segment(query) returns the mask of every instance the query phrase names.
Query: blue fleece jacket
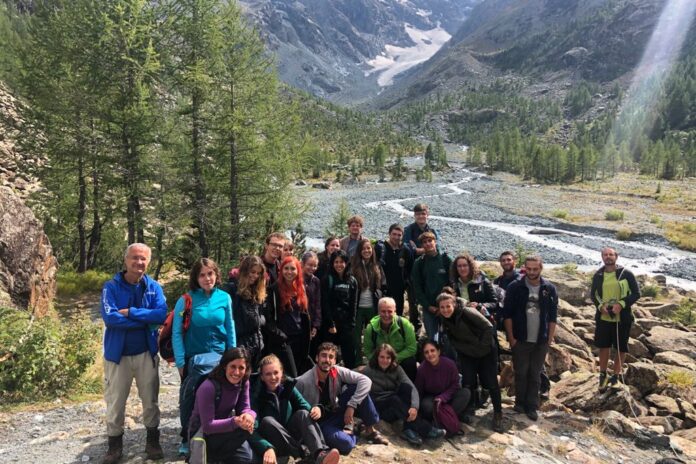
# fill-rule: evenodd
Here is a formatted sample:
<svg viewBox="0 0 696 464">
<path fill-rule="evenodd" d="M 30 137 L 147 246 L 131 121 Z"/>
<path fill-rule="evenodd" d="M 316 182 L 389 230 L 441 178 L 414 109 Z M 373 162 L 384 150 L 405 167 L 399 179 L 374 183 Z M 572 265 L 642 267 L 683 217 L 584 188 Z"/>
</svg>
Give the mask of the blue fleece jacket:
<svg viewBox="0 0 696 464">
<path fill-rule="evenodd" d="M 208 297 L 201 288 L 188 293 L 192 296 L 192 309 L 191 322 L 186 332 L 182 337 L 183 329 L 183 314 L 185 305 L 183 297 L 179 298 L 174 309 L 174 318 L 172 326 L 172 344 L 177 368 L 185 367 L 186 359 L 198 354 L 213 352 L 223 354 L 226 350 L 236 346 L 236 339 L 230 294 L 218 288 L 214 288 Z"/>
<path fill-rule="evenodd" d="M 104 345 L 104 355 L 105 359 L 112 362 L 119 363 L 123 353 L 128 331 L 141 330 L 145 332 L 148 350 L 153 357 L 157 354 L 158 348 L 157 340 L 158 334 L 158 327 L 166 320 L 167 310 L 166 300 L 160 285 L 148 276 L 144 275 L 140 282 L 134 285 L 127 282 L 121 272 L 104 284 L 101 302 L 101 313 L 105 324 Z M 128 316 L 123 316 L 118 310 L 129 308 Z"/>
</svg>

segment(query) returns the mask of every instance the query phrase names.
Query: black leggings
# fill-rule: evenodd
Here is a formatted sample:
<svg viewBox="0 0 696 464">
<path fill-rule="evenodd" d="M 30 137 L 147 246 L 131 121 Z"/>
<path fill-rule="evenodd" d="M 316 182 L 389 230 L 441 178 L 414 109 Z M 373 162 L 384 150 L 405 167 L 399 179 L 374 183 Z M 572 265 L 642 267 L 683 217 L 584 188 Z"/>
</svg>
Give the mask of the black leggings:
<svg viewBox="0 0 696 464">
<path fill-rule="evenodd" d="M 495 346 L 493 346 L 490 352 L 485 356 L 478 358 L 470 357 L 458 352 L 458 361 L 460 372 L 462 376 L 462 387 L 472 390 L 479 384 L 489 391 L 492 403 L 495 411 L 502 411 L 502 407 L 501 394 L 497 377 L 497 362 L 498 358 Z M 472 394 L 472 398 L 467 408 L 468 412 L 476 408 L 475 399 L 475 395 Z"/>
</svg>

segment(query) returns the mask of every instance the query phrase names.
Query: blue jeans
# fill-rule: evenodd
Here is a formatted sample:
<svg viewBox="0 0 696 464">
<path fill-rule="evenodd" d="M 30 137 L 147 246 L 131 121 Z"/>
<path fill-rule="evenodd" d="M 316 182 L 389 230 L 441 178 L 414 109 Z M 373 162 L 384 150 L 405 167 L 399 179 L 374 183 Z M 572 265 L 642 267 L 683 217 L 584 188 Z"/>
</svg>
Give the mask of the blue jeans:
<svg viewBox="0 0 696 464">
<path fill-rule="evenodd" d="M 330 448 L 336 448 L 341 454 L 346 455 L 356 446 L 357 439 L 355 434 L 349 434 L 343 431 L 345 410 L 348 402 L 355 392 L 356 385 L 350 385 L 339 395 L 339 408 L 327 414 L 324 418 L 320 420 L 319 424 L 325 439 L 326 445 Z M 358 405 L 355 411 L 355 416 L 359 417 L 365 425 L 370 426 L 379 422 L 379 415 L 369 395 Z"/>
</svg>

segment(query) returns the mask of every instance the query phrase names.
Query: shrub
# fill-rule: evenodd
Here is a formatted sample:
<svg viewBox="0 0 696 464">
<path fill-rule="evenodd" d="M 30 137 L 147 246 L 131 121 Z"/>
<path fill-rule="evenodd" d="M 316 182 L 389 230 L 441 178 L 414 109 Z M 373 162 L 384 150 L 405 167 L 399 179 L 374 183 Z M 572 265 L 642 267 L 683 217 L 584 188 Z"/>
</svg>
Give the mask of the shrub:
<svg viewBox="0 0 696 464">
<path fill-rule="evenodd" d="M 693 300 L 688 298 L 684 298 L 680 303 L 679 307 L 674 311 L 670 317 L 673 321 L 679 322 L 687 326 L 696 324 L 696 302 Z"/>
<path fill-rule="evenodd" d="M 98 325 L 91 322 L 76 319 L 63 322 L 50 318 L 34 319 L 28 313 L 12 309 L 0 308 L 0 319 L 4 322 L 0 328 L 0 359 L 4 359 L 0 365 L 0 400 L 12 402 L 54 398 L 75 390 L 78 386 L 82 386 L 82 376 L 93 363 L 99 352 L 101 343 L 100 329 Z"/>
<path fill-rule="evenodd" d="M 652 224 L 659 225 L 661 222 L 661 220 L 659 216 L 656 216 L 654 215 L 650 217 L 650 223 Z"/>
<path fill-rule="evenodd" d="M 641 296 L 654 298 L 658 296 L 660 290 L 658 286 L 654 285 L 647 285 L 642 288 L 641 289 Z"/>
<path fill-rule="evenodd" d="M 624 213 L 623 211 L 615 210 L 610 210 L 605 213 L 605 219 L 609 221 L 623 221 L 624 217 Z"/>
<path fill-rule="evenodd" d="M 616 231 L 616 238 L 623 241 L 632 239 L 633 233 L 630 229 L 628 229 L 623 228 Z"/>
<path fill-rule="evenodd" d="M 560 268 L 561 270 L 568 274 L 577 274 L 578 270 L 578 265 L 575 263 L 571 262 L 563 264 Z"/>
<path fill-rule="evenodd" d="M 568 218 L 569 214 L 567 210 L 555 210 L 551 213 L 554 218 L 563 219 L 565 219 L 564 220 Z"/>
<path fill-rule="evenodd" d="M 83 273 L 78 273 L 74 271 L 62 271 L 57 274 L 57 293 L 61 296 L 73 296 L 91 292 L 100 292 L 105 282 L 111 279 L 112 275 L 101 271 L 90 270 Z"/>
</svg>

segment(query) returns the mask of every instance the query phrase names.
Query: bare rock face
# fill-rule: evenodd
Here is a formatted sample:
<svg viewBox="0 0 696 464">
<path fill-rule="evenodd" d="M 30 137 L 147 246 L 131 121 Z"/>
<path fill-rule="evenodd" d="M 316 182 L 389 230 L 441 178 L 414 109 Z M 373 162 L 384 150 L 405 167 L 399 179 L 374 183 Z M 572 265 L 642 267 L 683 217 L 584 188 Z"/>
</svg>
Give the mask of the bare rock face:
<svg viewBox="0 0 696 464">
<path fill-rule="evenodd" d="M 56 292 L 56 282 L 57 262 L 52 252 L 52 248 L 41 224 L 31 211 L 9 188 L 0 187 L 0 305 L 31 310 L 37 317 L 47 314 Z"/>
<path fill-rule="evenodd" d="M 650 329 L 649 335 L 644 334 L 640 336 L 640 341 L 644 343 L 652 353 L 658 353 L 668 351 L 675 352 L 687 356 L 692 359 L 696 360 L 696 333 L 659 326 L 655 326 Z"/>
</svg>

